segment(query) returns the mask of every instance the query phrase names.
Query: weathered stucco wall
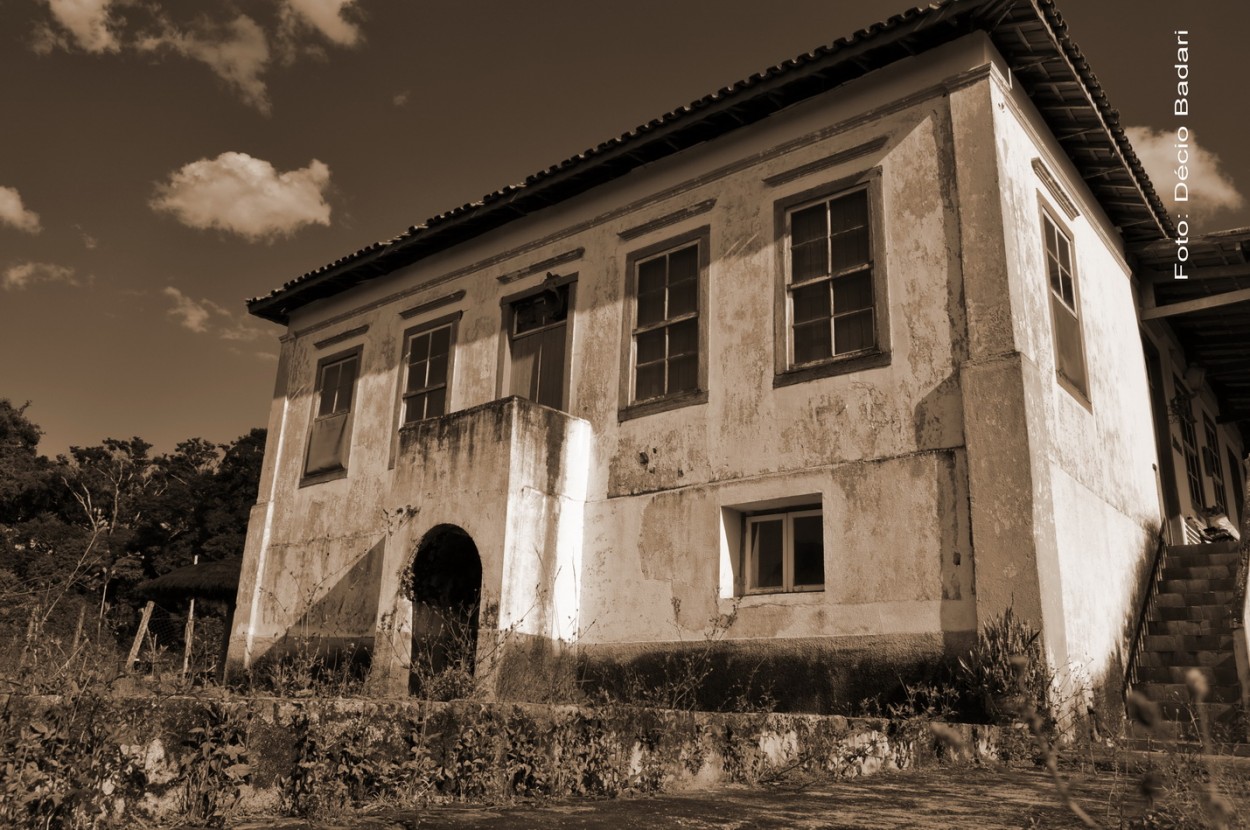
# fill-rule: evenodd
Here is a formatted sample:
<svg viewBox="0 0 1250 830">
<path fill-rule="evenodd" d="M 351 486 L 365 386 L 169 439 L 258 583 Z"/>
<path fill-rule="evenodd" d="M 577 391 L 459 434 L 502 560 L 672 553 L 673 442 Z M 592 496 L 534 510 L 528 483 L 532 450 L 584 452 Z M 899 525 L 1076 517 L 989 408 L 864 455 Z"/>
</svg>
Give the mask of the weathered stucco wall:
<svg viewBox="0 0 1250 830">
<path fill-rule="evenodd" d="M 979 623 L 1008 606 L 1045 627 L 1047 648 L 1058 665 L 1102 678 L 1117 660 L 1137 568 L 1157 514 L 1147 394 L 1129 280 L 1114 234 L 1028 103 L 1004 78 L 1001 60 L 983 35 L 973 35 L 853 83 L 347 292 L 296 311 L 283 347 L 261 489 L 249 539 L 230 656 L 236 667 L 281 644 L 292 627 L 374 643 L 384 689 L 400 689 L 411 614 L 400 585 L 428 529 L 451 523 L 471 536 L 483 563 L 483 626 L 578 645 L 607 659 L 715 640 L 731 659 L 787 654 L 785 669 L 837 689 L 828 672 L 867 677 L 888 666 L 934 658 L 966 645 Z M 857 371 L 794 382 L 776 379 L 784 200 L 867 174 L 878 202 L 874 279 L 884 283 L 882 359 Z M 706 400 L 637 417 L 622 412 L 630 333 L 624 322 L 629 253 L 706 227 Z M 538 287 L 548 273 L 574 278 L 566 415 L 527 403 L 490 404 L 505 395 L 502 308 L 517 293 Z M 1038 200 L 1053 200 L 1031 166 L 1041 157 L 1081 212 L 1073 221 L 1091 394 L 1087 407 L 1055 382 Z M 823 509 L 825 586 L 821 591 L 741 596 L 742 512 L 815 501 Z M 300 487 L 318 359 L 355 346 L 362 348 L 347 475 Z M 404 330 L 454 312 L 459 315 L 447 417 L 399 430 Z"/>
<path fill-rule="evenodd" d="M 894 66 L 723 139 L 692 150 L 344 295 L 298 311 L 283 346 L 260 502 L 254 513 L 230 659 L 242 665 L 282 641 L 303 607 L 325 609 L 336 622 L 315 630 L 370 641 L 375 628 L 395 654 L 403 650 L 405 606 L 395 590 L 425 529 L 446 522 L 467 530 L 483 559 L 483 606 L 499 603 L 498 627 L 593 645 L 698 639 L 716 633 L 728 617 L 727 639 L 881 637 L 919 653 L 941 653 L 944 633 L 973 631 L 975 616 L 959 367 L 965 338 L 949 89 L 983 82 L 987 42 L 977 36 Z M 887 364 L 863 371 L 774 388 L 774 297 L 780 274 L 776 204 L 792 195 L 876 169 L 884 245 L 873 268 L 886 282 Z M 558 440 L 534 424 L 515 434 L 481 414 L 414 428 L 420 441 L 398 428 L 403 331 L 422 320 L 460 312 L 449 408 L 453 413 L 492 401 L 501 395 L 501 301 L 540 283 L 548 270 L 576 277 L 568 407 Z M 637 418 L 620 420 L 625 261 L 629 252 L 702 226 L 709 226 L 707 402 Z M 725 510 L 799 496 L 818 497 L 825 512 L 826 589 L 815 593 L 735 598 L 732 586 L 739 553 L 728 549 Z M 347 476 L 300 487 L 319 358 L 362 346 Z M 623 241 L 620 232 L 704 202 L 710 209 Z M 370 581 L 372 595 L 328 600 L 348 573 Z M 407 320 L 397 313 L 457 291 L 465 296 Z M 545 479 L 546 453 L 564 453 L 558 486 Z M 527 265 L 572 251 L 566 263 L 524 274 Z M 839 163 L 825 160 L 865 144 L 873 147 Z M 458 431 L 453 441 L 434 438 L 442 429 Z"/>
<path fill-rule="evenodd" d="M 1112 685 L 1118 694 L 1127 638 L 1140 602 L 1138 577 L 1152 553 L 1160 519 L 1155 480 L 1156 453 L 1146 373 L 1131 281 L 1118 236 L 1026 97 L 996 75 L 990 88 L 1011 307 L 1012 336 L 1022 370 L 1033 505 L 1032 543 L 1036 555 L 1046 647 L 1065 681 Z M 1088 398 L 1067 389 L 1057 378 L 1051 304 L 1042 231 L 1043 204 L 1072 236 L 1078 307 L 1088 381 Z M 1072 216 L 1034 167 L 1037 158 L 1078 215 Z"/>
</svg>

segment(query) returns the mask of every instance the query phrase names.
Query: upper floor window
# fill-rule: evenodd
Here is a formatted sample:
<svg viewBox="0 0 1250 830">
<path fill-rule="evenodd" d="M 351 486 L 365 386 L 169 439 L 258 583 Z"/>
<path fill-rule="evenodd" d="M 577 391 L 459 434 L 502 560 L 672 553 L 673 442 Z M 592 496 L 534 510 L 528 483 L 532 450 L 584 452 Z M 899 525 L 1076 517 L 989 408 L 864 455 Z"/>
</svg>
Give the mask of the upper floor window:
<svg viewBox="0 0 1250 830">
<path fill-rule="evenodd" d="M 774 383 L 778 385 L 888 364 L 886 295 L 880 235 L 881 224 L 879 175 L 877 170 L 783 200 L 776 205 L 779 245 L 783 274 L 777 290 L 777 376 Z"/>
<path fill-rule="evenodd" d="M 407 332 L 406 359 L 406 377 L 403 396 L 403 423 L 411 423 L 444 415 L 448 408 L 456 325 L 456 317 L 430 322 Z"/>
<path fill-rule="evenodd" d="M 310 476 L 345 471 L 351 442 L 351 418 L 355 387 L 360 365 L 360 348 L 324 359 L 318 363 L 315 393 L 316 407 L 306 455 L 304 474 Z"/>
<path fill-rule="evenodd" d="M 628 386 L 623 395 L 631 414 L 643 414 L 706 399 L 706 336 L 705 303 L 709 229 L 705 227 L 630 254 L 627 259 L 628 279 L 627 337 L 629 343 L 625 375 Z"/>
<path fill-rule="evenodd" d="M 1042 217 L 1046 264 L 1050 295 L 1056 371 L 1064 385 L 1088 401 L 1089 391 L 1078 302 L 1077 281 L 1071 235 L 1044 209 Z"/>
<path fill-rule="evenodd" d="M 790 211 L 789 218 L 789 243 L 790 271 L 787 289 L 791 307 L 792 365 L 800 366 L 871 348 L 876 344 L 873 293 L 873 281 L 867 188 L 857 190 Z"/>
</svg>

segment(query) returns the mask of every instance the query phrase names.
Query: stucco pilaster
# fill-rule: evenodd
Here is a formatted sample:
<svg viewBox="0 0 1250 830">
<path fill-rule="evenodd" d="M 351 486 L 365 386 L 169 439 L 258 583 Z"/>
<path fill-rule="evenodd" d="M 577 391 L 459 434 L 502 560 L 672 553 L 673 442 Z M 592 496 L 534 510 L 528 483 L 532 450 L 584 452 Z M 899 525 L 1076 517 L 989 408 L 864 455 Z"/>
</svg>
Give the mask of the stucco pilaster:
<svg viewBox="0 0 1250 830">
<path fill-rule="evenodd" d="M 1054 553 L 1038 551 L 1038 538 L 1055 538 L 1041 526 L 1049 521 L 1049 482 L 1043 449 L 1033 445 L 1030 413 L 1036 411 L 1040 390 L 1035 368 L 1018 352 L 1013 322 L 1013 280 L 1018 274 L 1008 261 L 990 80 L 951 93 L 950 103 L 955 145 L 955 188 L 958 194 L 961 257 L 967 337 L 966 357 L 960 369 L 968 465 L 977 616 L 980 625 L 1010 606 L 1017 615 L 1039 626 L 1056 626 L 1062 640 L 1062 613 L 1054 614 L 1058 593 L 1045 599 L 1043 587 L 1055 588 L 1050 579 L 1042 581 L 1039 559 L 1054 560 Z"/>
</svg>

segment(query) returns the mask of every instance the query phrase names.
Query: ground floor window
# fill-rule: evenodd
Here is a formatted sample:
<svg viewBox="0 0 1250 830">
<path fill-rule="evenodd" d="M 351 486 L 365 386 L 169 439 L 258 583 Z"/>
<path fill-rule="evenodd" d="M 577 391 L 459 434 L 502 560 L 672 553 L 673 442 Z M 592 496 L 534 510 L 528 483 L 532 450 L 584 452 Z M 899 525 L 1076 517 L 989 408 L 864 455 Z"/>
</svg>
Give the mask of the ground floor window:
<svg viewBox="0 0 1250 830">
<path fill-rule="evenodd" d="M 824 539 L 822 510 L 817 506 L 778 512 L 760 513 L 746 516 L 744 529 L 746 593 L 758 593 L 818 590 L 824 586 Z"/>
</svg>

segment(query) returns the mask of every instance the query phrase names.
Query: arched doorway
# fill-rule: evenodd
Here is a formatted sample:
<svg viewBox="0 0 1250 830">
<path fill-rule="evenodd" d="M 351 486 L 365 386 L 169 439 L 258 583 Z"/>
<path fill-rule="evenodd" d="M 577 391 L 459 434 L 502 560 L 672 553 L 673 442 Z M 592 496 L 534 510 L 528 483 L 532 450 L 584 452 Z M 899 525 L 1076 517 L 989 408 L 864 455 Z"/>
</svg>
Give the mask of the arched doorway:
<svg viewBox="0 0 1250 830">
<path fill-rule="evenodd" d="M 455 525 L 438 525 L 430 530 L 419 543 L 410 574 L 413 614 L 410 692 L 441 698 L 459 697 L 470 691 L 475 664 L 482 575 L 481 561 L 475 544 L 467 533 Z"/>
</svg>

